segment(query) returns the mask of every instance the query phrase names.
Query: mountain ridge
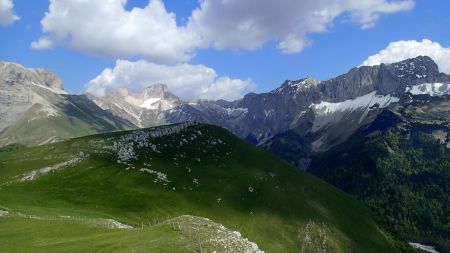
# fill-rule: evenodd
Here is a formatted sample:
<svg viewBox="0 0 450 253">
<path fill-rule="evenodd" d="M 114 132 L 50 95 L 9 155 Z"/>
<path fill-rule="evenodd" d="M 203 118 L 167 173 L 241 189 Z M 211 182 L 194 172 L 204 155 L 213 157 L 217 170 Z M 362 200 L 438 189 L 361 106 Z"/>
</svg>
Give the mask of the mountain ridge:
<svg viewBox="0 0 450 253">
<path fill-rule="evenodd" d="M 242 138 L 246 139 L 256 144 L 261 144 L 277 134 L 293 129 L 300 129 L 307 134 L 314 133 L 320 130 L 327 132 L 326 125 L 319 128 L 316 118 L 320 121 L 338 123 L 349 117 L 348 112 L 341 110 L 335 115 L 324 114 L 320 109 L 353 100 L 359 101 L 373 92 L 377 92 L 366 99 L 383 102 L 388 101 L 382 107 L 404 100 L 408 91 L 412 86 L 429 83 L 450 83 L 450 76 L 440 72 L 436 63 L 430 57 L 420 56 L 396 63 L 373 66 L 364 66 L 352 69 L 347 73 L 325 81 L 319 81 L 310 77 L 293 81 L 287 80 L 279 87 L 269 92 L 257 94 L 253 93 L 247 94 L 243 98 L 233 101 L 220 100 L 216 101 L 184 101 L 177 99 L 178 103 L 165 110 L 158 108 L 138 109 L 139 113 L 133 112 L 133 119 L 139 118 L 139 126 L 151 126 L 168 123 L 176 123 L 190 120 L 194 120 L 226 127 Z M 367 121 L 371 120 L 370 116 L 380 104 L 368 101 L 360 105 L 360 109 L 355 108 L 353 117 L 359 121 L 346 135 L 350 134 Z M 326 150 L 346 139 L 343 138 L 335 143 L 326 141 L 318 146 L 317 150 Z M 111 112 L 117 116 L 130 119 L 125 109 L 116 107 Z M 93 98 L 100 106 L 106 103 L 112 104 L 116 102 L 106 98 Z M 336 134 L 329 133 L 329 139 L 336 138 Z"/>
<path fill-rule="evenodd" d="M 259 94 L 251 93 L 238 100 L 232 101 L 219 100 L 215 101 L 205 100 L 184 101 L 169 91 L 165 84 L 157 84 L 146 88 L 140 93 L 134 93 L 120 87 L 111 91 L 104 97 L 97 97 L 88 93 L 73 96 L 84 96 L 92 102 L 97 111 L 112 121 L 129 128 L 148 127 L 187 121 L 196 121 L 223 126 L 239 136 L 256 144 L 261 145 L 278 134 L 292 130 L 315 139 L 314 150 L 325 151 L 342 142 L 361 126 L 370 122 L 380 109 L 394 103 L 407 101 L 411 92 L 422 93 L 429 89 L 443 89 L 441 95 L 449 93 L 450 76 L 440 72 L 436 63 L 430 57 L 420 56 L 396 63 L 354 68 L 346 73 L 326 81 L 319 81 L 310 77 L 293 81 L 287 80 L 279 87 L 269 92 Z M 4 89 L 2 97 L 7 109 L 0 114 L 2 121 L 0 131 L 11 125 L 36 103 L 43 105 L 42 110 L 47 111 L 48 116 L 55 116 L 58 106 L 41 95 L 49 93 L 59 97 L 70 96 L 62 91 L 63 85 L 61 80 L 54 74 L 44 70 L 27 69 L 17 64 L 2 62 L 0 75 Z M 335 128 L 340 124 L 347 124 L 346 130 Z M 13 104 L 8 106 L 12 97 L 8 94 L 13 94 Z M 88 133 L 94 133 L 99 130 L 93 130 Z M 433 86 L 441 83 L 440 87 Z"/>
</svg>

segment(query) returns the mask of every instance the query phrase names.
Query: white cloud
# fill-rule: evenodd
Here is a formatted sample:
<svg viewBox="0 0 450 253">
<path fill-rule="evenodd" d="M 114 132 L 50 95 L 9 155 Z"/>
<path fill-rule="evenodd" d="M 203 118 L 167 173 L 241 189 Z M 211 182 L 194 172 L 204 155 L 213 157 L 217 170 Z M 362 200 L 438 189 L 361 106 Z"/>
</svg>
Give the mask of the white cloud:
<svg viewBox="0 0 450 253">
<path fill-rule="evenodd" d="M 427 39 L 425 39 L 420 42 L 420 41 L 411 40 L 407 41 L 399 41 L 390 43 L 386 48 L 380 51 L 376 54 L 372 56 L 368 57 L 368 59 L 364 61 L 363 65 L 367 65 L 370 66 L 374 65 L 378 65 L 382 63 L 392 63 L 419 56 L 429 56 L 436 62 L 439 67 L 440 71 L 445 73 L 450 74 L 450 48 L 446 48 L 442 46 L 437 42 L 433 42 Z"/>
<path fill-rule="evenodd" d="M 267 41 L 278 41 L 278 48 L 286 53 L 299 53 L 310 43 L 308 39 L 308 33 L 319 33 L 327 31 L 337 17 L 343 15 L 349 15 L 351 21 L 358 24 L 363 28 L 368 28 L 374 26 L 380 15 L 408 10 L 414 7 L 414 0 L 398 0 L 394 1 L 382 0 L 343 0 L 339 1 L 331 0 L 277 0 L 201 0 L 199 8 L 194 11 L 189 23 L 189 27 L 201 35 L 205 43 L 212 44 L 215 48 L 222 49 L 226 48 L 251 50 L 259 48 Z"/>
<path fill-rule="evenodd" d="M 177 26 L 174 14 L 167 11 L 162 0 L 150 0 L 147 6 L 143 8 L 134 8 L 129 11 L 125 9 L 126 0 L 97 0 L 93 1 L 83 0 L 50 0 L 49 10 L 41 22 L 44 35 L 41 39 L 32 43 L 38 48 L 45 41 L 44 45 L 56 43 L 67 43 L 73 48 L 80 51 L 120 58 L 138 56 L 154 62 L 165 63 L 171 63 L 189 60 L 198 44 L 197 35 L 186 28 Z"/>
<path fill-rule="evenodd" d="M 30 46 L 32 49 L 39 50 L 49 49 L 51 48 L 53 44 L 52 40 L 46 37 L 41 37 L 39 40 L 35 41 L 32 42 Z"/>
<path fill-rule="evenodd" d="M 145 88 L 153 84 L 160 83 L 165 83 L 170 91 L 184 99 L 195 99 L 199 98 L 208 99 L 223 99 L 232 100 L 241 97 L 245 91 L 253 89 L 254 84 L 249 80 L 232 79 L 228 77 L 219 77 L 215 70 L 202 65 L 179 64 L 172 66 L 156 64 L 142 60 L 136 62 L 132 62 L 125 60 L 117 60 L 114 69 L 106 69 L 98 76 L 89 82 L 85 91 L 98 96 L 103 96 L 109 91 L 118 87 L 124 87 L 135 92 L 140 92 Z"/>
<path fill-rule="evenodd" d="M 6 26 L 11 24 L 20 19 L 21 18 L 14 14 L 14 9 L 13 11 L 14 5 L 12 1 L 13 0 L 0 0 L 0 25 L 2 26 Z"/>
<path fill-rule="evenodd" d="M 269 41 L 276 41 L 280 50 L 285 53 L 298 53 L 311 43 L 308 38 L 308 34 L 326 32 L 338 16 L 346 15 L 353 22 L 365 29 L 374 26 L 380 15 L 408 10 L 414 7 L 414 0 L 276 0 L 200 0 L 198 8 L 193 11 L 186 26 L 176 25 L 175 14 L 167 12 L 162 0 L 150 0 L 145 8 L 134 8 L 129 11 L 125 9 L 126 0 L 50 0 L 49 10 L 41 22 L 44 38 L 52 42 L 46 44 L 67 43 L 76 50 L 119 58 L 142 57 L 150 61 L 164 64 L 188 61 L 199 47 L 212 47 L 220 49 L 254 50 Z"/>
</svg>

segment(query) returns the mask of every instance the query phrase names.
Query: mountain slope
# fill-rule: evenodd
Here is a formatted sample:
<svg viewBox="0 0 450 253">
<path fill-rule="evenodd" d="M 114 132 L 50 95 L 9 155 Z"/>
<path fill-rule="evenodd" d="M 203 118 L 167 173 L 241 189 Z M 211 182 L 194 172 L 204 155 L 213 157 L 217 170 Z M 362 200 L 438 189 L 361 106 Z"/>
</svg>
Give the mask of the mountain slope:
<svg viewBox="0 0 450 253">
<path fill-rule="evenodd" d="M 61 216 L 112 219 L 138 227 L 145 222 L 178 217 L 188 214 L 208 218 L 240 233 L 266 252 L 297 252 L 310 249 L 320 240 L 328 252 L 395 252 L 395 243 L 379 230 L 367 209 L 359 202 L 329 185 L 280 161 L 266 152 L 239 139 L 221 128 L 205 125 L 184 124 L 150 129 L 90 136 L 33 148 L 25 148 L 0 153 L 0 201 L 3 209 L 11 213 L 22 213 L 38 216 Z M 101 248 L 108 252 L 116 252 L 126 246 L 131 234 L 119 232 L 127 238 L 120 247 L 112 234 L 109 241 L 102 241 Z M 142 230 L 151 241 L 165 235 L 159 232 L 151 233 L 159 228 L 150 228 Z M 21 237 L 14 237 L 1 243 L 2 247 L 21 245 Z M 30 229 L 43 229 L 53 224 L 36 222 L 28 225 Z M 75 234 L 69 237 L 61 233 L 76 244 L 89 242 Z M 212 239 L 204 239 L 204 247 L 212 247 L 210 243 L 224 241 L 220 236 Z M 3 227 L 21 221 L 14 218 L 9 219 L 0 218 Z M 45 244 L 51 251 L 61 245 L 71 244 Z M 243 252 L 232 248 L 221 252 Z M 99 237 L 104 238 L 104 230 L 99 232 Z M 206 232 L 201 238 L 208 238 L 210 234 Z M 170 234 L 171 223 L 165 230 Z M 167 252 L 173 251 L 172 246 L 168 246 Z M 136 247 L 145 247 L 138 241 Z M 173 234 L 172 239 L 181 237 Z"/>
<path fill-rule="evenodd" d="M 12 63 L 0 62 L 0 147 L 13 143 L 19 143 L 29 145 L 37 145 L 90 134 L 135 128 L 132 123 L 117 117 L 108 112 L 104 111 L 83 95 L 69 95 L 63 91 L 62 81 L 53 73 L 40 69 L 27 69 L 17 64 Z"/>
<path fill-rule="evenodd" d="M 375 214 L 378 222 L 391 231 L 406 239 L 437 245 L 441 252 L 450 252 L 448 240 L 450 233 L 449 214 L 450 150 L 450 97 L 443 95 L 444 89 L 435 89 L 432 97 L 417 85 L 410 90 L 423 90 L 419 92 L 408 93 L 408 101 L 383 110 L 369 123 L 361 127 L 345 142 L 323 153 L 312 153 L 310 141 L 292 131 L 279 135 L 266 144 L 266 148 L 289 162 L 303 168 L 362 200 Z"/>
</svg>

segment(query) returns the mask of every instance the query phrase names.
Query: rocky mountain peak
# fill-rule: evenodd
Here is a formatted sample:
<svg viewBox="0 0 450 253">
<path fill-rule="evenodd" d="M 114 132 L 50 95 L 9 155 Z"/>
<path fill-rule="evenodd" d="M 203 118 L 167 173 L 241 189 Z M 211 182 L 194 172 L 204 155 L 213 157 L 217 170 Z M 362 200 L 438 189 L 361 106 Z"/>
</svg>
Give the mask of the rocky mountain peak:
<svg viewBox="0 0 450 253">
<path fill-rule="evenodd" d="M 347 99 L 352 99 L 366 94 L 375 90 L 378 94 L 384 95 L 403 92 L 407 86 L 429 83 L 446 82 L 450 80 L 450 76 L 444 74 L 439 72 L 437 64 L 429 57 L 425 56 L 418 57 L 391 64 L 384 64 L 373 66 L 363 66 L 352 69 L 345 74 L 321 83 L 321 91 L 323 99 L 330 102 L 341 102 Z"/>
<path fill-rule="evenodd" d="M 272 91 L 271 93 L 288 94 L 293 94 L 313 88 L 314 88 L 319 84 L 322 82 L 312 77 L 307 77 L 307 78 L 296 80 L 287 80 L 278 88 Z"/>
<path fill-rule="evenodd" d="M 154 98 L 163 98 L 164 96 L 168 91 L 167 85 L 163 84 L 155 84 L 148 87 L 144 90 L 143 94 L 145 97 Z"/>
<path fill-rule="evenodd" d="M 182 104 L 182 101 L 176 96 L 168 91 L 168 87 L 164 84 L 156 84 L 150 86 L 139 92 L 133 92 L 123 87 L 116 88 L 108 93 L 103 97 L 90 96 L 89 98 L 95 103 L 103 109 L 111 112 L 118 117 L 125 119 L 137 126 L 142 127 L 148 127 L 165 123 L 163 113 Z"/>
<path fill-rule="evenodd" d="M 405 74 L 409 73 L 410 74 L 421 74 L 425 75 L 428 74 L 432 74 L 436 75 L 439 74 L 439 70 L 438 66 L 430 57 L 426 56 L 417 56 L 419 57 L 409 59 L 402 61 L 396 63 L 388 64 L 393 70 L 397 70 L 398 72 L 402 72 Z"/>
<path fill-rule="evenodd" d="M 318 80 L 313 77 L 307 77 L 299 82 L 295 83 L 296 86 L 306 88 L 316 87 L 317 85 L 321 83 L 322 82 Z"/>
<path fill-rule="evenodd" d="M 180 100 L 176 96 L 169 92 L 167 86 L 164 84 L 157 84 L 146 87 L 142 92 L 138 93 L 131 92 L 127 88 L 123 87 L 118 87 L 106 94 L 106 99 L 118 100 L 122 100 L 126 98 L 132 98 L 136 100 L 143 101 L 150 99 L 161 99 Z"/>
<path fill-rule="evenodd" d="M 36 74 L 38 75 L 45 86 L 56 89 L 63 90 L 64 90 L 63 81 L 55 74 L 45 69 L 35 69 Z"/>
<path fill-rule="evenodd" d="M 420 56 L 418 57 L 391 64 L 383 64 L 379 67 L 384 71 L 390 73 L 395 80 L 396 78 L 400 84 L 404 85 L 415 85 L 423 83 L 445 82 L 449 80 L 449 76 L 439 72 L 438 66 L 430 57 L 426 56 Z"/>
<path fill-rule="evenodd" d="M 0 62 L 0 83 L 10 85 L 18 84 L 35 85 L 39 85 L 60 91 L 63 91 L 63 81 L 55 74 L 45 69 L 32 69 L 26 68 L 21 65 L 15 63 L 5 62 Z"/>
</svg>

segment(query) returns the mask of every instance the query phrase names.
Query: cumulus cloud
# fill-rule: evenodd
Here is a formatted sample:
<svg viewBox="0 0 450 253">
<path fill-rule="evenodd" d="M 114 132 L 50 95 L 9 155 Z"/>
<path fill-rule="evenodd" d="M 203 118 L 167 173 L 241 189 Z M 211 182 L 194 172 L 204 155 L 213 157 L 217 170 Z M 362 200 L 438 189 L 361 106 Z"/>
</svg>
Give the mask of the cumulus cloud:
<svg viewBox="0 0 450 253">
<path fill-rule="evenodd" d="M 308 34 L 326 32 L 338 16 L 344 15 L 351 21 L 365 28 L 374 26 L 380 15 L 408 10 L 414 7 L 414 0 L 319 0 L 278 0 L 201 0 L 197 9 L 192 12 L 187 25 L 183 26 L 177 25 L 174 13 L 168 13 L 162 0 L 149 0 L 147 7 L 125 10 L 126 0 L 98 0 L 94 1 L 78 0 L 50 0 L 49 10 L 41 22 L 45 40 L 52 42 L 43 44 L 68 43 L 72 48 L 86 52 L 122 58 L 138 56 L 157 63 L 182 62 L 189 60 L 198 48 L 211 47 L 222 49 L 252 50 L 260 47 L 268 41 L 276 41 L 280 50 L 286 53 L 298 53 L 311 43 L 308 38 Z M 44 48 L 38 46 L 43 39 L 34 42 L 36 49 Z"/>
<path fill-rule="evenodd" d="M 11 24 L 20 19 L 21 18 L 16 15 L 15 14 L 13 8 L 14 8 L 14 4 L 13 4 L 12 0 L 0 0 L 0 25 L 2 26 L 6 26 Z"/>
<path fill-rule="evenodd" d="M 174 13 L 167 12 L 162 0 L 150 0 L 147 6 L 143 8 L 134 8 L 129 11 L 125 9 L 126 0 L 97 0 L 93 1 L 67 0 L 50 0 L 49 8 L 41 22 L 42 28 L 44 34 L 42 38 L 32 43 L 32 48 L 41 49 L 56 43 L 67 43 L 74 49 L 95 54 L 110 56 L 120 58 L 138 56 L 159 63 L 171 63 L 189 60 L 198 44 L 197 35 L 186 28 L 177 26 Z"/>
<path fill-rule="evenodd" d="M 249 50 L 261 47 L 265 42 L 273 40 L 278 41 L 278 48 L 286 53 L 299 53 L 309 44 L 308 34 L 325 32 L 338 16 L 348 15 L 351 21 L 359 25 L 363 28 L 368 28 L 374 26 L 380 15 L 408 10 L 414 7 L 414 0 L 398 0 L 394 1 L 380 0 L 344 0 L 340 1 L 330 0 L 281 0 L 277 1 L 269 0 L 202 0 L 198 9 L 194 10 L 188 26 L 201 35 L 205 43 L 211 44 L 217 48 L 245 49 Z"/>
<path fill-rule="evenodd" d="M 53 44 L 52 40 L 46 37 L 43 37 L 36 41 L 33 41 L 30 46 L 32 49 L 39 50 L 49 49 L 51 48 Z"/>
<path fill-rule="evenodd" d="M 392 63 L 419 56 L 429 56 L 436 62 L 439 67 L 440 71 L 445 73 L 450 74 L 450 48 L 446 48 L 442 46 L 438 43 L 427 39 L 420 41 L 411 40 L 407 41 L 399 41 L 390 43 L 386 48 L 380 51 L 376 54 L 369 57 L 363 63 L 363 65 L 371 66 L 374 65 L 378 65 L 382 63 Z"/>
<path fill-rule="evenodd" d="M 251 80 L 247 80 L 233 79 L 229 77 L 218 76 L 215 70 L 202 65 L 179 64 L 172 66 L 157 64 L 142 60 L 134 62 L 123 60 L 117 60 L 114 69 L 107 68 L 99 75 L 87 84 L 86 92 L 99 96 L 103 96 L 112 89 L 119 87 L 125 87 L 130 90 L 135 92 L 139 92 L 150 85 L 158 83 L 165 83 L 170 91 L 184 99 L 195 99 L 199 98 L 206 99 L 223 99 L 232 100 L 241 97 L 245 91 L 252 90 L 254 86 Z"/>
</svg>

